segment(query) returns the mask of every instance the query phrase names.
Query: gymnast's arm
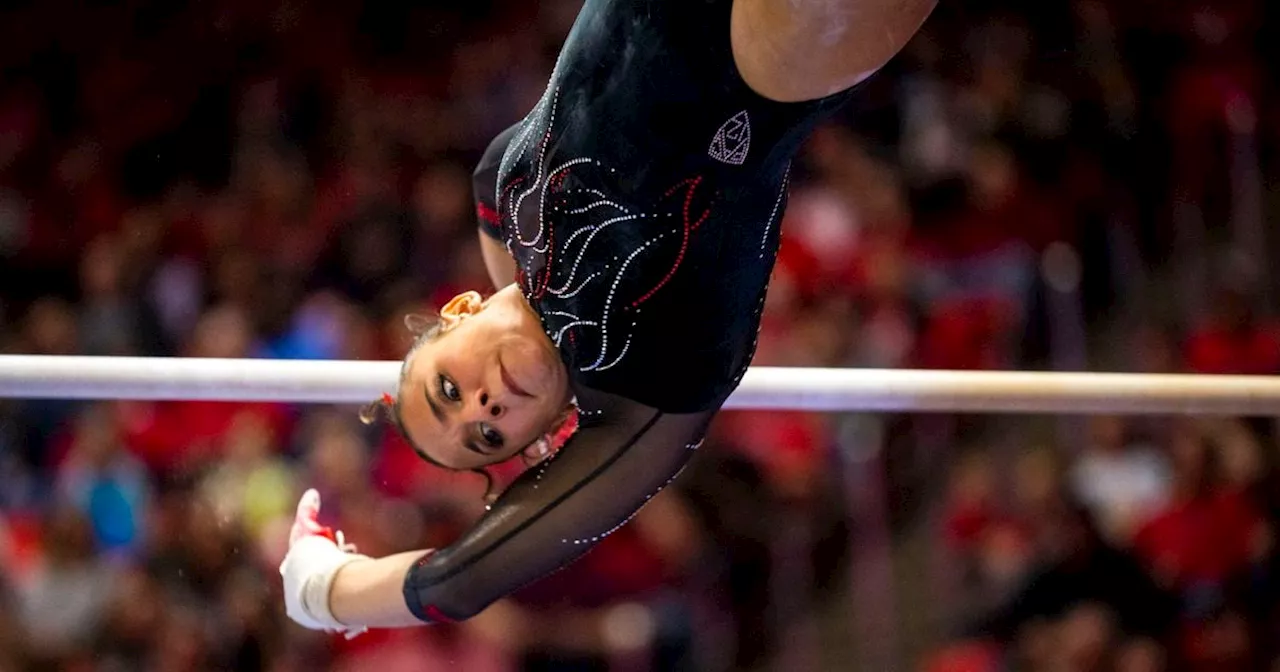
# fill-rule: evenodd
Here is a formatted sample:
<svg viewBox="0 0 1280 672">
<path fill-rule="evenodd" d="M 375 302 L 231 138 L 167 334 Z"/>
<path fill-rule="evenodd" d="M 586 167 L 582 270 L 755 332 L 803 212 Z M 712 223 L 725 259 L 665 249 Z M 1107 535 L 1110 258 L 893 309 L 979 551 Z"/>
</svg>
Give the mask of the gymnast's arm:
<svg viewBox="0 0 1280 672">
<path fill-rule="evenodd" d="M 482 256 L 490 277 L 496 288 L 501 289 L 515 282 L 516 266 L 515 262 L 502 243 L 500 218 L 498 212 L 497 175 L 502 156 L 519 127 L 517 123 L 500 134 L 489 145 L 473 173 L 473 188 L 478 221 L 478 234 Z"/>
<path fill-rule="evenodd" d="M 329 607 L 340 623 L 381 627 L 469 619 L 500 598 L 572 562 L 629 519 L 680 472 L 700 440 L 712 414 L 670 415 L 621 398 L 590 393 L 592 403 L 585 407 L 603 409 L 599 415 L 584 417 L 581 429 L 553 458 L 523 474 L 493 505 L 483 518 L 457 542 L 436 552 L 403 554 L 382 559 L 351 562 L 337 573 L 329 595 Z"/>
<path fill-rule="evenodd" d="M 516 263 L 505 248 L 500 242 L 481 230 L 478 234 L 481 253 L 490 278 L 493 283 L 495 289 L 501 289 L 515 283 Z"/>
<path fill-rule="evenodd" d="M 329 609 L 338 622 L 377 627 L 402 627 L 423 623 L 407 607 L 401 592 L 406 574 L 426 553 L 418 551 L 399 554 L 379 559 L 360 558 L 340 568 L 335 575 L 329 594 Z M 478 221 L 478 235 L 483 259 L 495 288 L 503 288 L 515 282 L 516 263 L 501 243 L 500 223 L 497 211 L 497 174 L 503 153 L 518 129 L 517 124 L 495 137 L 487 148 L 473 173 L 473 189 Z"/>
<path fill-rule="evenodd" d="M 808 2 L 789 0 L 735 0 L 731 23 L 731 38 L 734 60 L 743 80 L 760 95 L 783 102 L 793 102 L 821 98 L 850 88 L 875 73 L 903 48 L 937 5 L 937 0 L 827 0 Z"/>
</svg>

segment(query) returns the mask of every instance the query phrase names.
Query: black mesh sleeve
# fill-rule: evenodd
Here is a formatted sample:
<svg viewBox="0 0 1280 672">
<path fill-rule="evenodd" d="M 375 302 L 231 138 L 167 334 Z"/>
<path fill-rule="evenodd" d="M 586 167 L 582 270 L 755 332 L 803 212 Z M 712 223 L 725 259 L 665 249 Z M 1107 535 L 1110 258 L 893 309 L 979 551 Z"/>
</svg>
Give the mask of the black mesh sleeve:
<svg viewBox="0 0 1280 672">
<path fill-rule="evenodd" d="M 426 622 L 462 620 L 474 616 L 496 600 L 574 561 L 601 539 L 620 527 L 679 473 L 696 448 L 714 412 L 686 415 L 669 414 L 611 395 L 592 393 L 577 397 L 584 410 L 579 431 L 553 458 L 523 474 L 493 505 L 486 515 L 458 542 L 426 556 L 408 571 L 403 589 L 407 605 L 414 614 Z"/>
<path fill-rule="evenodd" d="M 486 149 L 474 171 L 472 180 L 478 223 L 481 230 L 494 239 L 501 240 L 501 226 L 497 200 L 497 182 L 500 163 L 508 145 L 520 127 L 519 123 L 497 135 Z"/>
</svg>

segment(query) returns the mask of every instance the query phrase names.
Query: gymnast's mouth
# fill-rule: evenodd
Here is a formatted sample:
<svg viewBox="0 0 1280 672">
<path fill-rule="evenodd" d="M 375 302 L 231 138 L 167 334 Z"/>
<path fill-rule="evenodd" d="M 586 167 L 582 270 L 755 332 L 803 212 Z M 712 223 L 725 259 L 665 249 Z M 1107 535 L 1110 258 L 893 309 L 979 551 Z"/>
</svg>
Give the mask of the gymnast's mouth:
<svg viewBox="0 0 1280 672">
<path fill-rule="evenodd" d="M 534 395 L 528 392 L 517 383 L 508 371 L 500 358 L 498 361 L 501 377 L 504 384 L 509 390 L 518 396 L 529 398 L 534 398 Z"/>
</svg>

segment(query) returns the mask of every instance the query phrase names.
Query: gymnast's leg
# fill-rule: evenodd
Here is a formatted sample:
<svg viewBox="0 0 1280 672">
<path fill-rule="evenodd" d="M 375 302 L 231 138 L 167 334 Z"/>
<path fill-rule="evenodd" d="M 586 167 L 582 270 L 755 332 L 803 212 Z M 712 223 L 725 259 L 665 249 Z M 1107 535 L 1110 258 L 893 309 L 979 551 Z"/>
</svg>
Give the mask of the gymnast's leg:
<svg viewBox="0 0 1280 672">
<path fill-rule="evenodd" d="M 878 70 L 903 48 L 936 6 L 938 0 L 734 0 L 731 24 L 731 36 L 735 62 L 745 82 L 763 97 L 783 102 L 794 102 L 821 98 L 854 86 Z"/>
</svg>

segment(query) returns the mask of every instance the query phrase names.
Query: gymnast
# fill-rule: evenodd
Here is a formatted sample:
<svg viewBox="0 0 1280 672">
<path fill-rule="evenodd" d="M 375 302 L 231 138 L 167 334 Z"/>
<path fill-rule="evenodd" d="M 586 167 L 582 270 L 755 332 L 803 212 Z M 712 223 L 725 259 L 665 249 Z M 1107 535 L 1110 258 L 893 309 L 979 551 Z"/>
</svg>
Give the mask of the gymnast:
<svg viewBox="0 0 1280 672">
<path fill-rule="evenodd" d="M 586 0 L 559 56 L 545 94 L 528 116 L 493 140 L 475 172 L 481 247 L 497 291 L 486 299 L 467 291 L 442 306 L 437 324 L 415 324 L 419 336 L 404 361 L 398 394 L 381 403 L 420 457 L 441 468 L 473 471 L 521 455 L 538 461 L 491 503 L 488 512 L 457 542 L 444 548 L 368 559 L 315 521 L 321 504 L 314 489 L 302 496 L 282 571 L 287 615 L 307 628 L 340 632 L 468 619 L 505 595 L 571 562 L 624 523 L 677 475 L 699 444 L 708 423 L 740 381 L 752 358 L 768 282 L 777 252 L 791 160 L 815 125 L 849 98 L 851 89 L 889 61 L 926 20 L 937 0 Z M 546 439 L 576 410 L 578 430 L 552 455 Z"/>
</svg>

